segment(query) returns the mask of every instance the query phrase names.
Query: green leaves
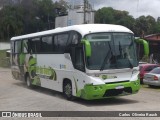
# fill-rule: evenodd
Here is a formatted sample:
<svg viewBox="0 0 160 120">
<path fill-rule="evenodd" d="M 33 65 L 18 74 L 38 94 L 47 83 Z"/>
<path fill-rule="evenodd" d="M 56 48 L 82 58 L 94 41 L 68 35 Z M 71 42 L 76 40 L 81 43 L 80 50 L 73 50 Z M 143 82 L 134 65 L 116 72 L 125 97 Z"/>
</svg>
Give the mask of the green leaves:
<svg viewBox="0 0 160 120">
<path fill-rule="evenodd" d="M 70 7 L 65 0 L 61 0 L 54 2 L 52 1 L 54 0 L 26 0 L 22 0 L 17 3 L 18 4 L 5 3 L 5 5 L 0 11 L 0 41 L 5 40 L 9 40 L 11 37 L 19 35 L 32 33 L 50 29 L 53 29 L 55 24 L 55 17 L 59 14 L 65 14 L 66 13 L 66 9 Z M 126 11 L 124 11 L 116 10 L 110 7 L 104 7 L 96 11 L 95 16 L 95 22 L 97 23 L 110 24 L 117 24 L 125 26 L 132 30 L 135 34 L 135 36 L 141 36 L 160 32 L 160 20 L 155 21 L 157 20 L 151 16 L 140 16 L 139 18 L 135 19 Z M 56 10 L 61 10 L 61 12 L 59 13 L 59 11 L 57 13 Z"/>
<path fill-rule="evenodd" d="M 126 11 L 124 11 L 116 10 L 110 7 L 104 7 L 96 11 L 95 17 L 95 21 L 96 23 L 113 24 L 117 24 L 125 26 L 130 29 L 135 33 L 135 36 L 141 36 L 155 33 L 159 33 L 160 31 L 160 22 L 156 21 L 152 16 L 140 16 L 139 18 L 135 19 L 134 20 L 133 16 L 129 15 L 130 14 Z"/>
<path fill-rule="evenodd" d="M 4 7 L 0 10 L 0 41 L 8 41 L 11 37 L 20 35 L 25 34 L 42 31 L 50 29 L 53 29 L 55 24 L 55 20 L 56 14 L 55 10 L 58 6 L 59 9 L 63 9 L 64 12 L 66 12 L 67 3 L 63 0 L 61 0 L 57 2 L 54 3 L 52 0 L 26 0 L 22 0 L 15 4 L 13 3 L 6 3 Z"/>
<path fill-rule="evenodd" d="M 23 27 L 22 16 L 23 15 L 19 14 L 20 9 L 12 6 L 7 6 L 3 8 L 0 12 L 0 27 L 1 25 L 0 30 L 0 39 L 5 39 L 9 40 L 11 36 L 21 34 L 23 31 Z"/>
</svg>

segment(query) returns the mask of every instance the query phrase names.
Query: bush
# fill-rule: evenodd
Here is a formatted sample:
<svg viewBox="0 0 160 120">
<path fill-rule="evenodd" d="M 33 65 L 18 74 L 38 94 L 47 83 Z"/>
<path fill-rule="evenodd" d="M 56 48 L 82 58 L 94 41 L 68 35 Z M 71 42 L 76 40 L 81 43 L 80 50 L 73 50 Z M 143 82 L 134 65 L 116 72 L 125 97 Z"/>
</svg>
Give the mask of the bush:
<svg viewBox="0 0 160 120">
<path fill-rule="evenodd" d="M 8 50 L 0 50 L 0 67 L 8 67 L 6 68 L 10 67 L 10 58 L 6 56 L 6 51 Z"/>
</svg>

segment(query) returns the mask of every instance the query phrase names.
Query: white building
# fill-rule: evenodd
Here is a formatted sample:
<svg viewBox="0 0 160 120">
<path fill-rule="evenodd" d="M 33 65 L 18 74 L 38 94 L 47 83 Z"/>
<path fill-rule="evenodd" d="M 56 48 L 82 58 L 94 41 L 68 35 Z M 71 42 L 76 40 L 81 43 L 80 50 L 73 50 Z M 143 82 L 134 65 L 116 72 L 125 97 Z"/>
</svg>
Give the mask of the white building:
<svg viewBox="0 0 160 120">
<path fill-rule="evenodd" d="M 66 16 L 62 16 L 56 17 L 55 25 L 56 29 L 58 27 L 64 27 L 73 25 L 84 24 L 84 23 L 89 24 L 94 23 L 94 10 L 93 12 L 92 8 L 87 8 L 85 11 L 86 11 L 84 15 L 84 7 L 83 5 L 77 5 L 79 6 L 75 6 L 74 9 L 71 9 L 68 11 L 68 15 Z M 85 19 L 85 21 L 83 20 Z M 84 17 L 85 15 L 85 18 Z"/>
<path fill-rule="evenodd" d="M 10 49 L 10 43 L 4 42 L 0 42 L 0 50 L 3 50 Z"/>
</svg>

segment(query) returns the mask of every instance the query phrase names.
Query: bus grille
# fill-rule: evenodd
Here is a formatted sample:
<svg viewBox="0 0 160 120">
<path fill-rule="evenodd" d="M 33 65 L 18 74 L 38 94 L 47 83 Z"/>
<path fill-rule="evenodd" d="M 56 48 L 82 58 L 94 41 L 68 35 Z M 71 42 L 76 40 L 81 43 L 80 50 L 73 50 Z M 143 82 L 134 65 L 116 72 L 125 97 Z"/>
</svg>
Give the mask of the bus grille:
<svg viewBox="0 0 160 120">
<path fill-rule="evenodd" d="M 132 89 L 129 87 L 125 87 L 127 88 L 119 89 L 111 89 L 106 91 L 103 97 L 106 97 L 117 96 L 124 93 L 131 94 L 132 93 Z"/>
<path fill-rule="evenodd" d="M 123 81 L 113 82 L 104 83 L 107 84 L 111 84 L 120 83 L 129 82 L 129 80 L 125 80 L 127 81 Z"/>
</svg>

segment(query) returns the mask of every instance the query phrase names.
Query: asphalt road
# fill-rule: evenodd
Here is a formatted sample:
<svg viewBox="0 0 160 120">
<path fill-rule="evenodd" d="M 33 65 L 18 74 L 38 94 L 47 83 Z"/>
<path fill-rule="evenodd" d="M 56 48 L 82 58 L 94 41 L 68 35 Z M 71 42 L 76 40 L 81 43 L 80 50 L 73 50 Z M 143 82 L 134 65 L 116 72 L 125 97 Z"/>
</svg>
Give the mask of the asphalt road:
<svg viewBox="0 0 160 120">
<path fill-rule="evenodd" d="M 20 81 L 16 80 L 12 78 L 10 69 L 8 69 L 0 68 L 0 111 L 160 111 L 160 88 L 150 88 L 147 86 L 143 86 L 139 92 L 138 94 L 120 97 L 116 98 L 99 100 L 87 101 L 80 99 L 78 99 L 74 101 L 69 101 L 65 99 L 61 93 L 39 87 L 35 89 L 28 89 L 24 83 Z M 113 118 L 107 118 L 107 120 L 118 120 L 122 119 L 126 120 L 128 119 L 133 120 L 131 119 L 135 120 L 135 117 L 129 118 L 115 118 L 111 117 Z M 93 117 L 91 118 L 85 118 L 85 120 L 103 119 L 106 120 L 106 118 L 97 118 Z M 69 120 L 72 119 L 76 119 L 74 118 L 54 118 L 60 120 L 65 119 Z M 158 120 L 158 118 L 153 117 L 155 118 L 144 118 L 145 120 L 149 119 Z M 138 120 L 143 119 L 142 117 L 137 117 Z M 50 119 L 48 118 L 42 118 L 45 119 Z M 81 118 L 75 118 L 78 119 L 83 119 Z"/>
</svg>

